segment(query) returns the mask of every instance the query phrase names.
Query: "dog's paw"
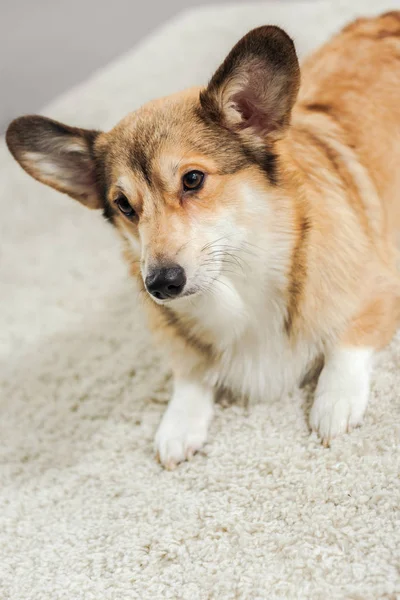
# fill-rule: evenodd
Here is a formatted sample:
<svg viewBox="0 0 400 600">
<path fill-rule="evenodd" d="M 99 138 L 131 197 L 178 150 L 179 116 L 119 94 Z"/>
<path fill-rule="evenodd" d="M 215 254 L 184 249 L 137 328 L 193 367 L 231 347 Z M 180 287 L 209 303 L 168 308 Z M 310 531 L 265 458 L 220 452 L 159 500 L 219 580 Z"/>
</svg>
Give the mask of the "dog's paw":
<svg viewBox="0 0 400 600">
<path fill-rule="evenodd" d="M 339 435 L 350 431 L 362 423 L 363 418 L 367 403 L 368 397 L 364 394 L 347 397 L 345 396 L 337 395 L 333 392 L 324 392 L 326 393 L 316 395 L 310 414 L 310 425 L 312 429 L 318 433 L 324 446 L 329 446 L 331 440 Z"/>
<path fill-rule="evenodd" d="M 171 470 L 175 468 L 178 464 L 186 460 L 190 460 L 196 452 L 200 450 L 206 442 L 209 420 L 183 414 L 177 411 L 167 411 L 164 416 L 156 434 L 155 441 L 155 448 L 157 456 L 160 462 L 166 469 Z"/>
<path fill-rule="evenodd" d="M 318 383 L 313 406 L 310 415 L 310 427 L 317 432 L 321 438 L 324 445 L 329 446 L 331 440 L 337 436 L 346 432 L 361 424 L 368 402 L 372 352 L 369 347 L 361 348 L 338 348 L 327 357 L 324 368 L 321 373 Z"/>
</svg>

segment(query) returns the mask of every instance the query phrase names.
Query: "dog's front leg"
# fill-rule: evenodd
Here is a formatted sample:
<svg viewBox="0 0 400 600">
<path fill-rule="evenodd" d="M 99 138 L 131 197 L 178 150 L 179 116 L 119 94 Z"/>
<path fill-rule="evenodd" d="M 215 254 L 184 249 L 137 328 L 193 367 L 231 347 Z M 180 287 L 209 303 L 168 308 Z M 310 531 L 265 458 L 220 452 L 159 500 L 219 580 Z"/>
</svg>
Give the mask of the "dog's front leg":
<svg viewBox="0 0 400 600">
<path fill-rule="evenodd" d="M 206 442 L 209 425 L 213 414 L 214 394 L 214 389 L 194 380 L 175 376 L 173 394 L 166 411 L 163 416 L 155 437 L 155 448 L 161 463 L 166 469 L 172 469 L 179 463 L 192 457 L 194 453 L 201 449 Z"/>
<path fill-rule="evenodd" d="M 317 386 L 314 403 L 310 415 L 310 424 L 313 430 L 318 432 L 324 445 L 328 445 L 333 438 L 340 434 L 344 433 L 361 424 L 368 403 L 373 350 L 369 347 L 340 347 L 329 353 L 325 358 L 325 365 L 321 373 Z"/>
</svg>

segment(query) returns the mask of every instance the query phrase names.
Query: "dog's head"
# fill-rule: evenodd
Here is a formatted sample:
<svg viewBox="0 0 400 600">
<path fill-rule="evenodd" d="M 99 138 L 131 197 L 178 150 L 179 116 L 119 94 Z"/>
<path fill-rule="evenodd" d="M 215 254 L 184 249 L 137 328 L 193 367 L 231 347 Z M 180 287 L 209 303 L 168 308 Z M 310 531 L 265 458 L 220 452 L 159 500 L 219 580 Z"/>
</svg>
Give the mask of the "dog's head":
<svg viewBox="0 0 400 600">
<path fill-rule="evenodd" d="M 239 41 L 216 72 L 206 88 L 191 90 L 152 102 L 126 117 L 112 130 L 106 133 L 70 127 L 40 116 L 25 116 L 12 122 L 7 132 L 8 147 L 15 158 L 31 176 L 95 209 L 101 209 L 128 242 L 132 253 L 140 263 L 141 274 L 147 290 L 158 303 L 207 290 L 220 272 L 235 261 L 235 251 L 251 240 L 251 223 L 265 215 L 265 192 L 272 191 L 279 185 L 279 159 L 275 146 L 287 129 L 299 86 L 299 69 L 293 42 L 280 28 L 265 26 L 252 31 Z"/>
</svg>

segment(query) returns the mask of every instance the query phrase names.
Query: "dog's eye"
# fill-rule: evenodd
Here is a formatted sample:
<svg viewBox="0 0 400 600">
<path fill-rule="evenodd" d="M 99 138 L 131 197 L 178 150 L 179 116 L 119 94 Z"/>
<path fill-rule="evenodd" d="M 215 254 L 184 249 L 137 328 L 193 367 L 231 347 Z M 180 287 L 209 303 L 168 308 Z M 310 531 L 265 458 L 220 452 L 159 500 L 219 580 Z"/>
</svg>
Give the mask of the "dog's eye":
<svg viewBox="0 0 400 600">
<path fill-rule="evenodd" d="M 205 177 L 203 172 L 197 170 L 193 170 L 185 174 L 182 178 L 184 191 L 191 191 L 200 189 L 203 183 Z"/>
<path fill-rule="evenodd" d="M 124 195 L 120 195 L 115 201 L 115 203 L 118 207 L 121 212 L 122 213 L 129 218 L 132 218 L 136 214 L 134 209 L 131 206 L 128 200 Z"/>
</svg>

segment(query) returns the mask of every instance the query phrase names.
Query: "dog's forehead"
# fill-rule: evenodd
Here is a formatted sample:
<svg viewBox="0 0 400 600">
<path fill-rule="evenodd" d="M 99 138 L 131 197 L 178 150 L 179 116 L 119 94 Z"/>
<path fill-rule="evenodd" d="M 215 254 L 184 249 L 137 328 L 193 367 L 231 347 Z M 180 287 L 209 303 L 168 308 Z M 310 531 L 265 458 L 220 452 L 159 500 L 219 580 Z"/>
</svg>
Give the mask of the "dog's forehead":
<svg viewBox="0 0 400 600">
<path fill-rule="evenodd" d="M 196 112 L 198 104 L 194 98 L 190 101 L 186 98 L 175 97 L 152 102 L 125 117 L 109 134 L 108 143 L 108 150 L 109 160 L 123 168 L 127 168 L 137 172 L 149 181 L 154 160 L 162 154 L 178 154 L 196 146 L 200 131 L 204 126 L 200 122 Z"/>
<path fill-rule="evenodd" d="M 197 110 L 199 106 L 199 94 L 191 90 L 152 101 L 144 105 L 121 120 L 113 130 L 113 144 L 116 149 L 123 150 L 118 146 L 151 146 L 150 150 L 171 138 L 173 140 L 187 133 L 189 129 L 195 125 L 197 120 Z"/>
<path fill-rule="evenodd" d="M 135 112 L 128 115 L 109 133 L 108 154 L 111 163 L 112 171 L 130 171 L 148 185 L 152 185 L 155 175 L 169 175 L 160 171 L 164 165 L 172 165 L 184 158 L 190 160 L 191 154 L 213 159 L 221 172 L 231 173 L 242 167 L 246 162 L 243 151 L 235 137 L 224 128 L 212 123 L 203 116 L 199 99 L 199 89 L 195 88 L 164 98 L 153 101 L 145 105 Z"/>
</svg>

